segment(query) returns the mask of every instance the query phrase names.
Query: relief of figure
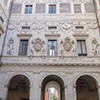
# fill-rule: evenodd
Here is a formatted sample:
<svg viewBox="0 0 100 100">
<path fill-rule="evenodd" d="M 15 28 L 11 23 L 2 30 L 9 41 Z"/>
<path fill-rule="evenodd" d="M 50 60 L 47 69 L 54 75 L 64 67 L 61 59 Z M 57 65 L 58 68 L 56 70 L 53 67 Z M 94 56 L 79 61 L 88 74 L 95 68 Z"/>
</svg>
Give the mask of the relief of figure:
<svg viewBox="0 0 100 100">
<path fill-rule="evenodd" d="M 65 51 L 69 52 L 70 51 L 74 52 L 75 50 L 74 41 L 72 40 L 68 37 L 65 38 L 65 39 L 60 42 L 62 44 L 63 48 L 64 49 L 61 48 L 60 52 L 61 50 L 61 54 Z"/>
<path fill-rule="evenodd" d="M 39 51 L 44 52 L 44 46 L 42 46 L 46 43 L 44 41 L 39 38 L 37 38 L 31 41 L 30 50 L 31 54 L 34 54 L 35 50 L 37 52 L 41 52 Z"/>
<path fill-rule="evenodd" d="M 92 53 L 95 55 L 99 55 L 100 53 L 100 45 L 96 39 L 93 39 L 92 42 Z"/>
<path fill-rule="evenodd" d="M 14 42 L 15 41 L 11 38 L 8 42 L 7 47 L 8 45 L 7 54 L 12 55 L 14 51 L 14 46 L 13 48 Z"/>
</svg>

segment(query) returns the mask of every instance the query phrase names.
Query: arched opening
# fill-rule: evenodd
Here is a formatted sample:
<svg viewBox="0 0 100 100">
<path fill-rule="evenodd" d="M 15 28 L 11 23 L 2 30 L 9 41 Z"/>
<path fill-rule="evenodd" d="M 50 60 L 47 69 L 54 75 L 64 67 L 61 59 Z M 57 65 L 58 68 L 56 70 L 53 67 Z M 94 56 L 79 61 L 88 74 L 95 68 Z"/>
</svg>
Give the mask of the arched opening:
<svg viewBox="0 0 100 100">
<path fill-rule="evenodd" d="M 28 78 L 23 75 L 17 75 L 15 76 L 11 79 L 9 83 L 8 88 L 7 100 L 29 100 L 30 88 L 30 82 Z"/>
<path fill-rule="evenodd" d="M 48 76 L 44 79 L 42 83 L 41 94 L 41 100 L 65 100 L 64 84 L 63 80 L 58 76 L 54 75 L 49 75 L 51 76 Z"/>
<path fill-rule="evenodd" d="M 92 77 L 88 75 L 84 75 L 80 77 L 79 77 L 76 83 L 76 88 L 77 100 L 99 100 L 98 96 L 98 92 L 96 80 Z"/>
</svg>

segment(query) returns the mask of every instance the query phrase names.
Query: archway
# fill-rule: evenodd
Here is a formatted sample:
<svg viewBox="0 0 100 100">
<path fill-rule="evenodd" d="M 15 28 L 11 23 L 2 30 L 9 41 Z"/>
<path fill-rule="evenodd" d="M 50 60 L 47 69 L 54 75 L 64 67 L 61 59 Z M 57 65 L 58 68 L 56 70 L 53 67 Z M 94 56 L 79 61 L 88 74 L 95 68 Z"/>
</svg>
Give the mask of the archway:
<svg viewBox="0 0 100 100">
<path fill-rule="evenodd" d="M 26 76 L 22 75 L 17 75 L 15 76 L 11 79 L 9 83 L 8 88 L 7 100 L 29 100 L 30 88 L 30 82 L 28 78 Z"/>
<path fill-rule="evenodd" d="M 44 79 L 42 83 L 41 94 L 41 100 L 65 100 L 65 94 L 64 87 L 64 83 L 62 79 L 58 76 L 54 75 L 50 75 L 48 76 Z"/>
<path fill-rule="evenodd" d="M 98 93 L 97 84 L 96 80 L 92 77 L 88 75 L 82 75 L 84 76 L 79 77 L 76 83 L 76 90 L 77 100 L 99 100 Z"/>
</svg>

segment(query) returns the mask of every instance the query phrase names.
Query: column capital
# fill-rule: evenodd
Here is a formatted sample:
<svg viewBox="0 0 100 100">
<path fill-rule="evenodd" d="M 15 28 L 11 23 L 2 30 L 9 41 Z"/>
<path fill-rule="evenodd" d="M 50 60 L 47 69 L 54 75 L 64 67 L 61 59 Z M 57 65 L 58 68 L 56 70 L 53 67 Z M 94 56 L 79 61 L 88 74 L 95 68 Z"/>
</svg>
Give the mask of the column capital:
<svg viewBox="0 0 100 100">
<path fill-rule="evenodd" d="M 42 88 L 42 84 L 39 84 L 39 88 Z"/>
<path fill-rule="evenodd" d="M 31 85 L 29 85 L 30 88 L 34 88 L 33 87 L 32 83 Z"/>
<path fill-rule="evenodd" d="M 8 88 L 8 85 L 4 85 L 5 88 Z"/>
<path fill-rule="evenodd" d="M 97 85 L 97 89 L 100 89 L 100 85 Z"/>
<path fill-rule="evenodd" d="M 77 85 L 73 85 L 73 88 L 76 89 Z"/>
<path fill-rule="evenodd" d="M 64 84 L 64 88 L 67 89 L 67 84 Z"/>
</svg>

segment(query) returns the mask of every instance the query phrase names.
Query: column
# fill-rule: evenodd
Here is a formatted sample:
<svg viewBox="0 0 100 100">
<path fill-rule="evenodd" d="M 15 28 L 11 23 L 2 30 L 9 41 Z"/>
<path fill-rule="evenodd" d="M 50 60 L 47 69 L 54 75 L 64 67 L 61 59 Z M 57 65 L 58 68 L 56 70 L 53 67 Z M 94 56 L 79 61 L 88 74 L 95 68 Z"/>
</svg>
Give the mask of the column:
<svg viewBox="0 0 100 100">
<path fill-rule="evenodd" d="M 40 93 L 39 80 L 39 74 L 37 73 L 33 75 L 35 76 L 31 77 L 34 79 L 32 79 L 33 81 L 33 85 L 30 91 L 31 92 L 30 95 L 30 100 L 42 100 L 40 99 L 40 95 L 39 91 Z"/>
<path fill-rule="evenodd" d="M 69 100 L 67 98 L 67 85 L 64 86 L 65 94 L 65 100 Z"/>
<path fill-rule="evenodd" d="M 2 100 L 7 100 L 8 90 L 8 86 L 5 85 L 4 87 L 4 91 L 1 91 L 5 93 L 3 93 L 4 95 L 3 96 L 5 97 L 2 97 Z"/>
<path fill-rule="evenodd" d="M 30 95 L 29 100 L 33 100 L 33 94 L 34 96 L 33 91 L 33 87 L 34 86 L 30 85 Z"/>
<path fill-rule="evenodd" d="M 68 76 L 67 74 L 68 78 L 67 81 L 68 79 L 67 90 L 67 99 L 65 100 L 76 100 L 76 87 L 72 85 L 74 84 L 73 81 L 74 83 L 73 78 L 73 77 L 70 73 Z"/>
<path fill-rule="evenodd" d="M 74 100 L 77 100 L 76 91 L 76 85 L 74 85 L 73 88 L 74 96 Z"/>
<path fill-rule="evenodd" d="M 100 85 L 97 86 L 98 92 L 98 96 L 99 100 L 100 100 Z"/>
</svg>

